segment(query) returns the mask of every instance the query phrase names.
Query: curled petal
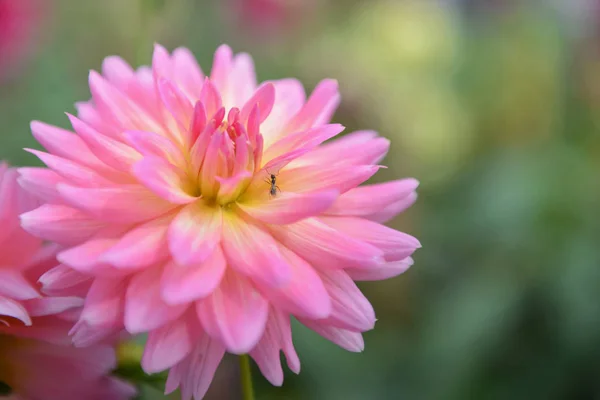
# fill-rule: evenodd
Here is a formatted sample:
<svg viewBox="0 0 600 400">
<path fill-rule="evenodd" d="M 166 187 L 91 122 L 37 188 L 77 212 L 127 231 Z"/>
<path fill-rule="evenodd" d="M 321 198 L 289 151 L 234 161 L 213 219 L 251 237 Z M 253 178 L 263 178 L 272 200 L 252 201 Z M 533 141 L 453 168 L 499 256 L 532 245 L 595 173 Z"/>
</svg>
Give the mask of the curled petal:
<svg viewBox="0 0 600 400">
<path fill-rule="evenodd" d="M 24 276 L 21 272 L 13 269 L 7 269 L 0 266 L 0 296 L 3 296 L 22 301 L 41 297 L 38 292 Z"/>
<path fill-rule="evenodd" d="M 247 121 L 251 111 L 256 107 L 258 110 L 259 119 L 258 121 L 260 125 L 269 115 L 273 107 L 275 99 L 275 88 L 273 84 L 267 82 L 260 86 L 249 100 L 245 104 L 241 111 L 240 118 L 243 123 Z"/>
<path fill-rule="evenodd" d="M 6 297 L 0 295 L 0 324 L 9 324 L 2 317 L 10 317 L 15 318 L 19 320 L 27 326 L 30 326 L 32 323 L 31 319 L 24 306 L 20 303 L 16 301 Z"/>
<path fill-rule="evenodd" d="M 79 294 L 78 288 L 82 287 L 82 291 L 84 296 L 88 293 L 89 285 L 92 278 L 89 276 L 78 272 L 66 266 L 61 264 L 49 270 L 40 277 L 38 281 L 42 286 L 41 291 L 45 294 L 51 296 L 60 296 L 65 293 L 74 294 Z"/>
<path fill-rule="evenodd" d="M 359 269 L 357 268 L 347 268 L 345 271 L 354 281 L 375 281 L 388 279 L 402 274 L 412 266 L 414 262 L 412 258 L 408 257 L 407 258 L 399 261 L 389 262 L 375 267 Z"/>
</svg>

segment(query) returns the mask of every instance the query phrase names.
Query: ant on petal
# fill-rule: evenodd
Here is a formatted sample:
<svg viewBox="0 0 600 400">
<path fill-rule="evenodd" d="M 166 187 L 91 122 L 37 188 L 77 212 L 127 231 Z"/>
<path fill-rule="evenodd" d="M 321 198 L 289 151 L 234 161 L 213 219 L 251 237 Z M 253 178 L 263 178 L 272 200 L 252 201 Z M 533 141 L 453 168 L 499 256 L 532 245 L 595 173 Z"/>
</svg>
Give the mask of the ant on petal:
<svg viewBox="0 0 600 400">
<path fill-rule="evenodd" d="M 281 192 L 281 190 L 276 184 L 276 175 L 271 173 L 267 171 L 268 176 L 269 177 L 264 180 L 270 185 L 270 188 L 269 193 L 271 197 L 275 197 L 277 193 L 277 191 Z"/>
</svg>

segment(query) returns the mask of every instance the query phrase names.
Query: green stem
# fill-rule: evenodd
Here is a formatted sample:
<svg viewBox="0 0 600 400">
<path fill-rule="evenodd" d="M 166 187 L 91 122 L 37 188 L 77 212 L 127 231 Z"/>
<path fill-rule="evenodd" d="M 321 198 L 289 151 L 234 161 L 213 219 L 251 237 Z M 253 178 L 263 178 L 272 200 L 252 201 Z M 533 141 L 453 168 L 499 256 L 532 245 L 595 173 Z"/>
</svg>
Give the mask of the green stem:
<svg viewBox="0 0 600 400">
<path fill-rule="evenodd" d="M 240 371 L 243 400 L 254 400 L 255 398 L 254 396 L 252 379 L 249 355 L 245 354 L 240 356 Z"/>
</svg>

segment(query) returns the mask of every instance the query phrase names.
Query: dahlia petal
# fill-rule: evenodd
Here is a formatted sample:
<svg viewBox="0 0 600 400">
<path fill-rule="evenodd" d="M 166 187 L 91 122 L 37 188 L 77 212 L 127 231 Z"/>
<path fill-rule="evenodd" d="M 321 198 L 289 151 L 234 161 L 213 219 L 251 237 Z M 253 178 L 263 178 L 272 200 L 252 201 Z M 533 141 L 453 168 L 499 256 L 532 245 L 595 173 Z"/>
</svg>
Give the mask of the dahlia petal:
<svg viewBox="0 0 600 400">
<path fill-rule="evenodd" d="M 155 43 L 154 46 L 152 58 L 152 68 L 153 76 L 156 81 L 163 77 L 170 79 L 173 77 L 172 70 L 172 65 L 171 58 L 168 51 L 164 47 L 159 44 Z"/>
<path fill-rule="evenodd" d="M 340 98 L 337 81 L 330 79 L 325 79 L 319 83 L 307 101 L 299 112 L 288 123 L 285 128 L 285 132 L 291 133 L 309 129 L 328 122 L 339 104 Z"/>
<path fill-rule="evenodd" d="M 103 223 L 91 218 L 82 212 L 73 208 L 67 206 L 50 204 L 45 204 L 40 207 L 32 211 L 20 215 L 21 224 L 24 229 L 31 234 L 46 240 L 50 240 L 65 245 L 71 245 L 80 243 L 90 238 L 105 226 Z"/>
<path fill-rule="evenodd" d="M 364 340 L 361 333 L 328 325 L 315 321 L 305 319 L 301 319 L 298 321 L 323 337 L 329 340 L 344 349 L 351 352 L 362 352 L 364 349 Z"/>
<path fill-rule="evenodd" d="M 216 87 L 221 94 L 227 93 L 229 86 L 229 77 L 233 62 L 233 53 L 230 47 L 226 45 L 221 45 L 216 51 L 214 56 L 213 65 L 211 70 L 210 81 L 214 83 Z"/>
<path fill-rule="evenodd" d="M 46 298 L 41 298 L 29 300 L 24 304 L 30 316 L 35 317 L 60 314 L 66 311 L 81 307 L 84 303 L 84 299 L 77 297 L 44 297 Z"/>
<path fill-rule="evenodd" d="M 300 192 L 321 191 L 329 189 L 335 189 L 342 193 L 344 193 L 369 179 L 378 171 L 380 167 L 368 165 L 358 166 L 329 165 L 325 166 L 309 166 L 283 170 L 277 178 L 277 182 L 280 186 L 282 191 Z"/>
<path fill-rule="evenodd" d="M 122 324 L 124 299 L 125 297 L 126 281 L 122 279 L 104 278 L 96 278 L 91 285 L 89 292 L 85 299 L 84 307 L 81 313 L 79 321 L 83 321 L 93 327 L 101 327 L 112 326 Z"/>
<path fill-rule="evenodd" d="M 290 322 L 290 317 L 278 310 L 271 308 L 269 313 L 269 317 L 264 334 L 255 348 L 249 353 L 257 364 L 261 372 L 269 382 L 275 386 L 281 386 L 283 382 L 284 376 L 280 359 L 280 350 L 283 350 L 286 357 L 289 368 L 295 373 L 299 373 L 300 369 L 300 361 L 292 343 L 292 336 Z"/>
<path fill-rule="evenodd" d="M 200 93 L 204 79 L 204 75 L 193 54 L 187 48 L 178 48 L 173 51 L 172 56 L 174 67 L 174 74 L 178 84 L 188 97 L 189 99 L 194 100 L 198 99 L 200 97 Z"/>
<path fill-rule="evenodd" d="M 293 193 L 280 193 L 276 197 L 265 202 L 246 204 L 240 203 L 238 205 L 241 209 L 252 217 L 269 224 L 277 224 L 284 225 L 291 224 L 310 217 L 317 215 L 330 208 L 337 198 L 339 194 L 334 190 L 328 190 L 330 191 L 297 194 Z"/>
<path fill-rule="evenodd" d="M 407 257 L 408 258 L 398 261 L 390 262 L 371 268 L 365 268 L 361 269 L 355 268 L 350 268 L 344 270 L 354 281 L 374 281 L 383 280 L 398 276 L 403 273 L 414 264 L 413 258 Z"/>
<path fill-rule="evenodd" d="M 261 85 L 252 96 L 245 104 L 240 113 L 240 118 L 243 123 L 247 121 L 251 111 L 256 107 L 258 110 L 259 119 L 258 120 L 259 124 L 263 122 L 269 115 L 273 107 L 275 99 L 275 88 L 273 84 L 268 82 Z"/>
<path fill-rule="evenodd" d="M 342 231 L 336 230 L 315 218 L 311 218 L 283 227 L 270 227 L 273 234 L 281 243 L 316 267 L 332 269 L 351 267 L 359 267 L 370 268 L 384 263 L 384 252 L 375 246 L 349 236 Z"/>
<path fill-rule="evenodd" d="M 114 184 L 91 169 L 84 166 L 63 158 L 39 151 L 31 149 L 24 149 L 27 151 L 35 155 L 45 164 L 54 171 L 63 177 L 72 182 L 85 187 L 101 186 Z"/>
<path fill-rule="evenodd" d="M 73 288 L 78 287 L 92 280 L 91 277 L 80 273 L 66 266 L 61 264 L 49 270 L 41 276 L 38 281 L 42 286 L 41 291 L 45 294 L 51 296 L 60 296 L 65 289 L 72 291 L 74 291 Z M 86 286 L 85 295 L 88 291 Z"/>
<path fill-rule="evenodd" d="M 245 186 L 244 181 L 248 182 L 252 179 L 252 174 L 244 170 L 243 170 L 228 178 L 215 177 L 216 181 L 219 182 L 219 189 L 217 197 L 220 204 L 226 204 L 235 201 L 240 195 L 242 191 Z"/>
<path fill-rule="evenodd" d="M 119 268 L 134 270 L 143 268 L 164 260 L 169 257 L 167 242 L 167 230 L 172 217 L 169 216 L 150 221 L 135 228 L 128 232 L 113 246 L 101 255 L 99 260 Z"/>
<path fill-rule="evenodd" d="M 22 322 L 27 326 L 31 326 L 32 322 L 30 317 L 27 312 L 24 306 L 20 303 L 16 301 L 6 297 L 0 295 L 0 324 L 3 323 L 7 324 L 3 319 L 3 317 L 10 317 L 18 319 Z"/>
<path fill-rule="evenodd" d="M 341 270 L 325 270 L 320 272 L 321 278 L 331 298 L 332 306 L 330 315 L 327 320 L 331 324 L 341 328 L 358 331 L 365 331 L 373 329 L 376 320 L 374 311 L 372 305 L 348 275 L 348 274 Z"/>
<path fill-rule="evenodd" d="M 147 156 L 135 164 L 132 169 L 133 174 L 137 177 L 140 182 L 159 196 L 172 203 L 181 204 L 187 204 L 197 199 L 197 197 L 189 195 L 184 189 L 187 183 L 187 178 L 184 171 L 167 162 L 157 157 L 151 156 Z"/>
<path fill-rule="evenodd" d="M 158 197 L 141 185 L 124 185 L 116 187 L 100 188 L 84 188 L 61 184 L 57 188 L 65 200 L 75 207 L 90 213 L 97 218 L 108 222 L 125 223 L 132 223 L 141 222 L 161 215 L 171 210 L 174 205 Z"/>
<path fill-rule="evenodd" d="M 302 83 L 295 79 L 283 79 L 281 80 L 272 81 L 275 88 L 275 102 L 270 114 L 261 125 L 261 130 L 265 139 L 265 148 L 267 148 L 273 143 L 279 139 L 284 132 L 284 126 L 293 116 L 297 114 L 304 104 L 306 99 L 306 95 Z"/>
<path fill-rule="evenodd" d="M 40 297 L 39 293 L 23 275 L 21 272 L 13 269 L 8 269 L 0 267 L 0 296 L 8 297 L 19 301 L 32 299 Z"/>
<path fill-rule="evenodd" d="M 331 208 L 326 211 L 326 214 L 333 215 L 367 217 L 377 213 L 389 206 L 407 198 L 412 195 L 420 183 L 414 179 L 403 179 L 384 183 L 358 187 L 350 190 L 338 198 Z"/>
<path fill-rule="evenodd" d="M 189 99 L 174 85 L 166 79 L 160 78 L 157 82 L 157 86 L 160 97 L 165 106 L 177 123 L 181 132 L 186 133 L 191 122 L 193 113 L 193 106 Z M 186 143 L 189 145 L 189 137 Z"/>
<path fill-rule="evenodd" d="M 159 268 L 152 268 L 136 274 L 132 277 L 127 289 L 125 307 L 125 326 L 128 332 L 133 334 L 150 331 L 158 328 L 180 317 L 187 310 L 188 304 L 176 305 L 169 305 L 162 301 L 160 294 L 160 276 L 163 271 Z"/>
<path fill-rule="evenodd" d="M 360 218 L 346 217 L 321 217 L 322 221 L 333 228 L 346 233 L 350 236 L 368 243 L 379 248 L 384 252 L 385 261 L 398 261 L 410 256 L 417 249 L 421 247 L 419 241 L 414 237 L 404 233 L 374 222 Z"/>
<path fill-rule="evenodd" d="M 379 211 L 369 215 L 365 215 L 364 217 L 372 221 L 380 223 L 385 223 L 392 219 L 399 214 L 407 209 L 414 204 L 418 197 L 416 193 L 412 193 L 405 198 L 389 205 Z"/>
<path fill-rule="evenodd" d="M 67 114 L 74 129 L 84 141 L 97 158 L 109 166 L 120 171 L 128 171 L 131 165 L 141 158 L 140 154 L 126 144 L 111 138 L 100 133 L 84 122 L 72 115 Z"/>
<path fill-rule="evenodd" d="M 256 289 L 252 283 L 242 276 L 228 270 L 223 277 L 219 286 L 205 299 L 196 303 L 198 316 L 203 327 L 210 336 L 221 341 L 229 352 L 236 354 L 244 354 L 251 350 L 258 342 L 264 331 L 268 315 L 269 304 Z"/>
<path fill-rule="evenodd" d="M 225 255 L 232 268 L 245 275 L 269 286 L 282 286 L 291 280 L 291 269 L 289 265 L 279 252 L 277 244 L 269 234 L 257 227 L 246 222 L 231 213 L 223 213 L 223 231 L 222 244 Z"/>
<path fill-rule="evenodd" d="M 147 112 L 128 98 L 119 90 L 111 84 L 95 71 L 91 71 L 89 77 L 89 84 L 94 102 L 100 114 L 113 124 L 121 128 L 121 130 L 147 130 L 157 132 L 161 132 L 163 127 Z"/>
<path fill-rule="evenodd" d="M 118 242 L 118 238 L 106 237 L 95 237 L 77 246 L 71 247 L 57 254 L 57 259 L 62 263 L 82 273 L 89 274 L 95 276 L 120 276 L 125 275 L 127 271 L 116 269 L 106 263 L 101 261 L 100 256 L 106 251 Z"/>
<path fill-rule="evenodd" d="M 315 148 L 325 141 L 339 134 L 345 129 L 343 125 L 339 124 L 330 124 L 326 125 L 321 125 L 314 128 L 298 131 L 284 137 L 267 148 L 263 156 L 263 159 L 270 160 L 281 155 L 300 148 L 311 149 Z"/>
<path fill-rule="evenodd" d="M 358 131 L 345 135 L 340 138 L 322 145 L 304 157 L 295 160 L 290 164 L 290 168 L 295 168 L 303 166 L 318 165 L 344 165 L 349 166 L 374 165 L 380 162 L 385 156 L 389 150 L 390 142 L 387 138 L 377 137 L 377 133 L 373 131 Z M 338 157 L 342 153 L 345 157 Z"/>
<path fill-rule="evenodd" d="M 330 315 L 332 308 L 331 300 L 322 280 L 317 272 L 305 261 L 289 250 L 284 247 L 280 247 L 280 251 L 288 263 L 291 268 L 291 278 L 287 284 L 277 288 L 260 285 L 263 293 L 268 297 L 272 304 L 276 304 L 280 308 L 297 316 L 318 319 L 326 318 Z"/>
<path fill-rule="evenodd" d="M 115 172 L 101 162 L 90 150 L 83 140 L 77 135 L 72 132 L 38 121 L 32 121 L 31 126 L 32 134 L 41 145 L 50 153 L 54 155 L 74 162 L 78 164 L 90 167 L 95 170 L 103 172 Z"/>
<path fill-rule="evenodd" d="M 230 83 L 232 102 L 235 104 L 245 104 L 255 90 L 257 85 L 256 81 L 256 77 L 253 60 L 249 54 L 245 53 L 239 53 L 234 57 L 230 79 Z"/>
<path fill-rule="evenodd" d="M 56 189 L 57 184 L 66 182 L 66 180 L 55 172 L 51 170 L 43 168 L 27 168 L 18 168 L 19 176 L 18 182 L 22 188 L 36 196 L 47 203 L 59 203 L 63 201 Z"/>
<path fill-rule="evenodd" d="M 193 345 L 193 341 L 191 329 L 185 318 L 180 318 L 172 322 L 150 332 L 145 347 L 143 356 L 141 361 L 141 365 L 145 372 L 149 374 L 160 372 L 173 366 L 178 363 L 191 352 Z"/>
<path fill-rule="evenodd" d="M 226 263 L 225 258 L 221 249 L 217 246 L 208 259 L 198 265 L 182 266 L 173 262 L 166 264 L 161 280 L 161 293 L 162 297 L 167 304 L 183 304 L 203 298 L 211 294 L 219 284 L 222 278 L 226 268 Z"/>
<path fill-rule="evenodd" d="M 113 84 L 118 87 L 127 87 L 135 77 L 135 73 L 132 67 L 124 60 L 120 57 L 116 56 L 109 56 L 104 59 L 102 63 L 102 74 Z"/>
<path fill-rule="evenodd" d="M 127 142 L 139 152 L 145 156 L 155 156 L 159 158 L 164 159 L 176 166 L 181 167 L 181 161 L 184 157 L 181 151 L 169 138 L 152 132 L 136 131 L 124 131 L 124 137 Z"/>
<path fill-rule="evenodd" d="M 195 348 L 189 356 L 170 370 L 169 377 L 166 387 L 166 393 L 173 392 L 180 384 L 182 400 L 201 399 L 204 397 L 213 379 L 218 366 L 223 358 L 226 349 L 217 341 L 211 339 L 209 335 L 203 334 L 197 341 Z"/>
<path fill-rule="evenodd" d="M 210 118 L 212 118 L 222 106 L 222 100 L 218 90 L 215 86 L 212 81 L 207 78 L 206 79 L 202 87 L 199 101 L 203 104 L 206 112 L 206 115 Z"/>
<path fill-rule="evenodd" d="M 192 265 L 201 263 L 211 255 L 218 244 L 221 237 L 222 215 L 220 207 L 210 207 L 201 202 L 187 205 L 177 215 L 173 220 L 169 227 L 168 236 L 169 247 L 172 255 L 176 262 L 181 265 Z"/>
</svg>

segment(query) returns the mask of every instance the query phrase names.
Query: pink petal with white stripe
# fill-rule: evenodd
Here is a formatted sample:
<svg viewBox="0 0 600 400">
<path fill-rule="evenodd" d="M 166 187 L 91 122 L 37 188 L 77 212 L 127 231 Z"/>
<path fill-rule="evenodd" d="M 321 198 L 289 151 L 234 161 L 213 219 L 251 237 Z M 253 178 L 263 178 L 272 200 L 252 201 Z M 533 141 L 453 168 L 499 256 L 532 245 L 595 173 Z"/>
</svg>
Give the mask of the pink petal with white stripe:
<svg viewBox="0 0 600 400">
<path fill-rule="evenodd" d="M 0 296 L 8 297 L 18 301 L 33 299 L 41 296 L 33 286 L 24 276 L 21 272 L 13 269 L 0 266 Z"/>
<path fill-rule="evenodd" d="M 15 318 L 19 320 L 27 326 L 30 326 L 32 323 L 31 319 L 26 310 L 22 304 L 16 301 L 6 297 L 0 295 L 0 324 L 4 323 L 5 324 L 11 326 L 3 317 L 10 317 Z"/>
<path fill-rule="evenodd" d="M 218 244 L 221 237 L 222 215 L 221 208 L 210 207 L 201 202 L 186 205 L 178 214 L 177 214 L 169 226 L 168 235 L 169 248 L 174 259 L 178 264 L 185 265 L 196 265 L 203 262 L 211 255 Z"/>
</svg>

